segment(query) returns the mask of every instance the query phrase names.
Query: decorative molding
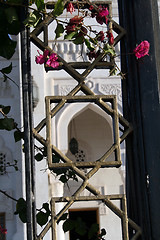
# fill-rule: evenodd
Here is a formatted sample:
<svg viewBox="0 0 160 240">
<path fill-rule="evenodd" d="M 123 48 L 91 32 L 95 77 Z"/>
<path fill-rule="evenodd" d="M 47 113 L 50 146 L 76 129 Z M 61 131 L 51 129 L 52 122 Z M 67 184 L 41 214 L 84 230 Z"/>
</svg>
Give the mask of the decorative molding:
<svg viewBox="0 0 160 240">
<path fill-rule="evenodd" d="M 122 103 L 122 98 L 121 85 L 119 84 L 99 84 L 99 88 L 98 90 L 102 93 L 106 95 L 117 95 L 117 101 L 121 103 Z"/>
<path fill-rule="evenodd" d="M 76 85 L 58 85 L 58 95 L 62 96 L 66 96 L 75 86 Z"/>
</svg>

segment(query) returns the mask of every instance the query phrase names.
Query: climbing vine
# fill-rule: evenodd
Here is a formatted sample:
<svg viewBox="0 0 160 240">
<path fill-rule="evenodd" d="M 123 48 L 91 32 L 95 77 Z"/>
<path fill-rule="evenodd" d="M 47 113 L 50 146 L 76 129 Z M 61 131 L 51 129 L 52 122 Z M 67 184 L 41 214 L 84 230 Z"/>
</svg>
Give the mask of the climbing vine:
<svg viewBox="0 0 160 240">
<path fill-rule="evenodd" d="M 57 39 L 62 39 L 70 41 L 76 45 L 81 45 L 87 48 L 86 54 L 89 62 L 91 62 L 98 58 L 100 54 L 105 53 L 105 57 L 100 60 L 105 62 L 107 55 L 115 64 L 110 69 L 110 75 L 116 74 L 116 69 L 123 78 L 125 76 L 123 75 L 115 62 L 116 54 L 114 46 L 115 40 L 112 30 L 112 23 L 109 10 L 108 5 L 96 5 L 90 2 L 80 1 L 68 1 L 58 0 L 55 4 L 54 9 L 51 13 L 56 22 L 56 26 L 54 35 L 56 39 L 53 39 L 56 44 Z M 34 28 L 41 23 L 46 12 L 44 0 L 29 0 L 29 7 L 24 0 L 0 0 L 0 56 L 10 62 L 4 67 L 0 69 L 3 81 L 10 81 L 14 84 L 16 84 L 14 80 L 9 75 L 11 72 L 13 67 L 10 61 L 16 50 L 17 43 L 12 36 L 16 36 L 20 33 L 24 26 L 28 28 L 32 27 Z M 76 219 L 78 220 L 73 222 L 66 213 L 59 220 L 65 220 L 63 227 L 64 231 L 75 230 L 82 236 L 88 232 L 88 239 L 103 239 L 106 232 L 103 228 L 98 235 L 99 229 L 98 225 L 91 226 L 91 229 L 87 229 L 81 219 Z M 0 130 L 14 131 L 14 136 L 15 142 L 20 141 L 23 137 L 23 131 L 18 126 L 14 119 L 9 117 L 10 107 L 0 104 Z M 38 50 L 38 54 L 35 57 L 35 62 L 40 65 L 44 64 L 47 67 L 58 69 L 62 64 L 59 60 L 56 53 L 50 53 L 46 48 L 43 53 Z M 41 226 L 47 223 L 51 213 L 48 203 L 43 203 L 42 208 L 37 210 L 37 223 Z M 69 179 L 78 180 L 73 170 L 61 169 L 56 169 L 52 172 L 57 176 L 61 182 L 66 183 Z M 131 53 L 138 58 L 148 55 L 150 44 L 145 40 L 136 47 Z M 23 198 L 19 198 L 17 201 L 15 214 L 19 215 L 20 218 L 25 224 L 26 220 L 26 202 Z M 46 149 L 35 146 L 36 151 L 35 158 L 38 162 L 47 157 L 46 156 Z M 29 8 L 29 12 L 27 17 L 22 23 L 21 18 L 21 10 L 24 8 Z M 61 21 L 60 15 L 66 11 L 67 16 L 65 20 Z M 53 162 L 58 162 L 61 160 L 53 153 Z M 8 231 L 0 226 L 0 232 L 5 235 Z M 14 163 L 11 167 L 14 167 L 17 172 L 18 168 L 16 159 Z M 90 19 L 95 23 L 93 24 L 87 23 L 86 19 Z M 73 12 L 77 15 L 72 16 Z"/>
</svg>

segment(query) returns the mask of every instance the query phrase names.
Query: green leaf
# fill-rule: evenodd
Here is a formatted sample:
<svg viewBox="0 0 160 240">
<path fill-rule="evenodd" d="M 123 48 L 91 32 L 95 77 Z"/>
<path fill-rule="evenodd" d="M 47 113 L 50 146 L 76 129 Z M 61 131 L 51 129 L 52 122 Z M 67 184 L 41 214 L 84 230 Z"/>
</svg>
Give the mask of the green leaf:
<svg viewBox="0 0 160 240">
<path fill-rule="evenodd" d="M 57 24 L 57 27 L 55 31 L 56 35 L 56 39 L 62 36 L 64 31 L 64 28 L 62 24 Z"/>
<path fill-rule="evenodd" d="M 8 67 L 2 68 L 0 71 L 4 74 L 9 74 L 12 70 L 12 62 Z"/>
<path fill-rule="evenodd" d="M 74 229 L 75 225 L 75 221 L 71 219 L 67 219 L 63 224 L 63 228 L 64 232 L 66 232 Z"/>
<path fill-rule="evenodd" d="M 72 41 L 74 44 L 78 45 L 83 43 L 84 42 L 84 38 L 85 37 L 81 36 Z"/>
<path fill-rule="evenodd" d="M 56 17 L 62 14 L 64 9 L 64 4 L 63 0 L 58 0 L 55 5 L 55 7 L 53 13 L 54 17 Z"/>
<path fill-rule="evenodd" d="M 60 162 L 60 158 L 57 156 L 53 154 L 52 155 L 52 163 L 59 163 Z"/>
<path fill-rule="evenodd" d="M 62 215 L 57 222 L 58 223 L 61 221 L 66 220 L 68 215 L 68 213 L 66 213 Z"/>
<path fill-rule="evenodd" d="M 7 30 L 9 34 L 16 35 L 20 32 L 20 22 L 18 18 L 17 12 L 15 7 L 8 7 L 10 8 L 6 8 L 5 11 L 6 16 L 8 24 L 8 28 Z"/>
<path fill-rule="evenodd" d="M 26 223 L 27 221 L 27 214 L 26 216 L 27 212 L 27 206 L 26 202 L 23 198 L 19 198 L 21 199 L 18 199 L 16 206 L 16 212 L 13 214 L 17 214 L 15 215 L 19 214 L 19 217 L 23 223 Z"/>
<path fill-rule="evenodd" d="M 37 153 L 34 158 L 38 161 L 41 161 L 43 159 L 43 155 L 41 153 Z"/>
<path fill-rule="evenodd" d="M 41 20 L 42 19 L 42 15 L 37 11 L 36 10 L 32 12 L 30 12 L 29 17 L 25 19 L 23 23 L 24 23 L 25 26 L 30 27 L 36 27 Z"/>
<path fill-rule="evenodd" d="M 2 109 L 3 113 L 7 115 L 10 111 L 11 107 L 12 106 L 3 106 Z"/>
<path fill-rule="evenodd" d="M 1 130 L 5 130 L 10 131 L 14 129 L 15 127 L 14 119 L 10 118 L 2 118 L 4 119 L 0 119 L 0 128 Z"/>
<path fill-rule="evenodd" d="M 106 231 L 103 227 L 103 229 L 101 229 L 101 234 L 100 235 L 101 237 L 105 235 L 106 235 Z"/>
<path fill-rule="evenodd" d="M 112 56 L 116 56 L 114 48 L 108 44 L 106 44 L 104 48 L 104 51 L 108 54 Z"/>
<path fill-rule="evenodd" d="M 48 222 L 48 216 L 49 218 L 48 214 L 41 211 L 36 215 L 37 223 L 42 227 L 44 225 Z"/>
<path fill-rule="evenodd" d="M 68 181 L 65 175 L 62 175 L 59 180 L 63 183 L 66 183 Z"/>
<path fill-rule="evenodd" d="M 49 204 L 47 203 L 43 203 L 42 207 L 45 209 L 47 214 L 50 215 L 51 212 L 49 208 Z"/>
<path fill-rule="evenodd" d="M 35 0 L 35 5 L 36 3 L 37 8 L 39 11 L 44 10 L 45 7 L 44 0 Z"/>
<path fill-rule="evenodd" d="M 14 41 L 10 38 L 8 34 L 0 31 L 0 56 L 1 56 L 7 59 L 8 60 L 12 57 L 15 52 L 15 47 L 16 49 L 17 42 Z"/>
<path fill-rule="evenodd" d="M 15 142 L 21 141 L 19 140 L 23 139 L 24 135 L 24 133 L 17 130 L 14 132 L 14 136 Z"/>
<path fill-rule="evenodd" d="M 75 230 L 79 235 L 84 236 L 86 233 L 86 224 L 80 217 L 76 219 L 78 220 L 75 221 Z"/>
<path fill-rule="evenodd" d="M 93 223 L 89 229 L 88 234 L 88 238 L 91 239 L 94 235 L 98 233 L 99 229 L 99 224 L 95 223 L 94 224 Z"/>
<path fill-rule="evenodd" d="M 72 32 L 64 36 L 64 39 L 68 40 L 72 40 L 75 36 L 77 33 L 78 32 Z"/>
<path fill-rule="evenodd" d="M 95 48 L 93 46 L 88 39 L 85 39 L 85 44 L 90 51 L 94 51 Z"/>
</svg>

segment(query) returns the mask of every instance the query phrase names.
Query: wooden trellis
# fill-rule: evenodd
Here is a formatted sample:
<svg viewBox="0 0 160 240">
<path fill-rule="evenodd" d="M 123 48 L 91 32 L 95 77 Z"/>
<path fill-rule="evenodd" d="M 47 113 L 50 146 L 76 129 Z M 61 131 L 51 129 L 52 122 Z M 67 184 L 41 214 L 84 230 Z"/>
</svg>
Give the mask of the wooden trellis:
<svg viewBox="0 0 160 240">
<path fill-rule="evenodd" d="M 110 68 L 114 66 L 114 59 L 112 58 L 108 61 L 106 52 L 104 51 L 92 62 L 67 62 L 57 54 L 58 60 L 61 64 L 58 70 L 64 69 L 72 78 L 78 82 L 77 86 L 66 95 L 68 96 L 46 96 L 46 116 L 33 130 L 34 137 L 47 148 L 47 156 L 49 169 L 66 167 L 72 169 L 82 180 L 82 184 L 71 197 L 55 198 L 54 196 L 51 200 L 51 219 L 43 229 L 37 238 L 37 240 L 41 240 L 50 228 L 52 229 L 52 240 L 56 240 L 56 223 L 75 201 L 101 201 L 122 220 L 122 226 L 123 240 L 129 240 L 128 225 L 135 231 L 135 233 L 131 240 L 136 240 L 141 234 L 141 230 L 137 224 L 127 217 L 126 199 L 125 195 L 103 195 L 93 186 L 87 181 L 102 167 L 120 167 L 121 165 L 120 143 L 123 142 L 128 135 L 133 130 L 131 125 L 118 111 L 116 95 L 96 95 L 85 83 L 87 76 L 91 73 L 93 69 L 97 69 Z M 94 162 L 74 162 L 62 153 L 57 147 L 53 145 L 51 140 L 52 136 L 51 119 L 56 116 L 57 112 L 64 107 L 66 103 L 73 104 L 76 102 L 91 102 L 95 104 L 112 118 L 113 132 L 114 140 L 112 145 L 101 158 Z M 46 15 L 44 19 L 35 29 L 30 35 L 31 41 L 39 48 L 43 51 L 46 49 L 51 53 L 55 51 L 48 46 L 48 27 L 55 19 L 52 11 Z M 103 4 L 108 6 L 109 10 L 109 27 L 118 34 L 115 39 L 114 44 L 115 46 L 125 34 L 125 30 L 112 20 L 111 10 L 112 8 L 111 1 L 100 2 L 96 1 L 91 4 L 97 9 L 98 4 Z M 56 202 L 62 202 L 66 203 L 58 214 L 55 213 Z M 95 196 L 85 197 L 81 197 L 80 193 L 85 189 L 91 192 Z M 54 164 L 52 157 L 53 152 L 60 160 L 60 162 Z M 122 208 L 118 208 L 113 202 L 113 200 L 120 200 Z M 116 159 L 113 161 L 106 161 L 113 152 Z M 45 126 L 46 128 L 46 139 L 40 133 Z M 53 8 L 55 3 L 51 2 L 46 4 L 46 7 Z M 80 168 L 88 168 L 90 169 L 88 173 L 84 173 Z M 79 68 L 84 69 L 83 73 L 79 73 L 76 69 Z M 123 126 L 123 131 L 120 136 L 119 126 Z M 81 96 L 76 96 L 80 91 L 85 94 Z M 44 37 L 43 41 L 39 36 L 43 32 Z M 54 109 L 50 107 L 52 103 L 55 103 Z M 86 0 L 84 3 L 89 4 L 92 2 Z M 55 69 L 46 68 L 47 71 Z M 68 4 L 66 0 L 64 4 Z M 81 0 L 79 3 L 83 3 Z"/>
</svg>

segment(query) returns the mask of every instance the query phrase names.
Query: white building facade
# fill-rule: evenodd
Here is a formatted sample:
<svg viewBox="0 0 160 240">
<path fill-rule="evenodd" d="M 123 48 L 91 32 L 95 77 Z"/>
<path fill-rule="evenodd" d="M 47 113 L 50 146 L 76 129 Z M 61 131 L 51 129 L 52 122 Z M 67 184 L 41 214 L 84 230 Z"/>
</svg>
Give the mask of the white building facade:
<svg viewBox="0 0 160 240">
<path fill-rule="evenodd" d="M 73 161 L 86 162 L 96 161 L 110 148 L 113 143 L 113 130 L 111 117 L 93 103 L 81 103 L 67 104 L 58 113 L 52 121 L 52 137 L 53 143 L 59 150 Z M 34 126 L 37 126 L 40 121 L 46 117 L 45 100 L 45 96 L 66 96 L 78 83 L 63 70 L 46 72 L 44 66 L 40 66 L 35 63 L 35 58 L 38 48 L 33 44 L 31 44 L 31 73 L 33 78 L 34 110 L 33 114 L 34 118 Z M 4 165 L 4 171 L 0 176 L 0 188 L 10 196 L 15 199 L 25 196 L 25 183 L 24 158 L 19 141 L 15 143 L 13 133 L 1 130 L 0 133 L 0 166 Z M 69 180 L 68 184 L 63 184 L 47 166 L 47 159 L 40 162 L 36 162 L 36 199 L 37 209 L 40 209 L 44 202 L 50 203 L 51 197 L 58 197 L 71 196 L 80 185 L 81 181 Z M 21 71 L 20 50 L 20 44 L 18 44 L 16 53 L 14 55 L 12 60 L 14 69 L 10 75 L 16 84 L 8 80 L 5 83 L 1 78 L 0 85 L 0 105 L 11 105 L 10 117 L 14 118 L 20 128 L 23 127 L 22 116 Z M 106 240 L 122 240 L 121 220 L 112 211 L 99 201 L 75 202 L 70 208 L 70 212 L 85 212 L 89 215 L 92 210 L 96 215 L 96 220 L 100 227 L 100 229 L 105 228 L 107 233 L 105 237 Z M 91 178 L 89 182 L 100 191 L 102 195 L 121 194 L 125 194 L 125 143 L 121 144 L 121 158 L 123 163 L 121 167 L 117 168 L 102 168 Z M 86 85 L 97 95 L 117 95 L 118 110 L 121 115 L 122 113 L 121 77 L 117 76 L 109 76 L 109 70 L 93 70 L 86 80 Z M 0 193 L 0 218 L 2 215 L 2 221 L 7 229 L 6 240 L 19 240 L 26 239 L 26 230 L 25 226 L 15 214 L 14 216 L 16 202 L 2 193 Z M 76 46 L 68 41 L 58 41 L 56 47 L 57 53 L 67 61 L 76 62 L 83 49 L 78 45 Z M 57 225 L 57 240 L 70 240 L 70 235 L 62 230 L 62 222 Z M 69 149 L 69 143 L 72 138 L 76 139 L 78 143 L 78 151 L 77 155 L 73 155 Z M 114 21 L 118 22 L 118 9 L 117 0 L 112 1 L 112 13 Z M 16 172 L 13 167 L 7 167 L 7 162 L 14 163 L 14 159 L 18 161 L 18 171 Z M 51 28 L 49 38 L 49 47 L 54 45 Z M 80 196 L 91 196 L 91 193 L 85 189 Z M 7 62 L 1 59 L 1 68 L 7 65 Z M 57 212 L 65 205 L 61 203 L 57 205 Z M 51 240 L 51 235 L 49 231 L 44 239 Z M 118 201 L 113 201 L 119 208 L 121 203 Z M 120 54 L 119 45 L 116 48 L 116 53 Z M 44 129 L 41 133 L 44 137 L 46 133 Z M 117 65 L 120 66 L 120 61 L 117 57 Z M 115 156 L 111 155 L 109 160 L 113 160 Z M 36 140 L 35 145 L 42 147 Z M 38 226 L 38 233 L 43 229 Z M 83 169 L 84 173 L 90 170 Z M 80 91 L 78 95 L 84 95 Z M 19 37 L 17 37 L 19 43 Z"/>
</svg>

